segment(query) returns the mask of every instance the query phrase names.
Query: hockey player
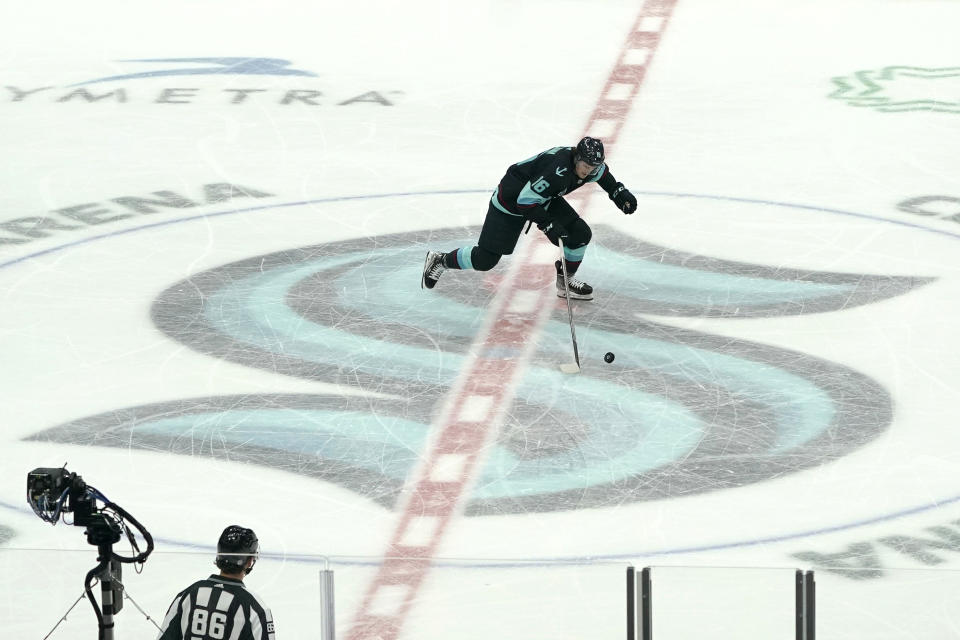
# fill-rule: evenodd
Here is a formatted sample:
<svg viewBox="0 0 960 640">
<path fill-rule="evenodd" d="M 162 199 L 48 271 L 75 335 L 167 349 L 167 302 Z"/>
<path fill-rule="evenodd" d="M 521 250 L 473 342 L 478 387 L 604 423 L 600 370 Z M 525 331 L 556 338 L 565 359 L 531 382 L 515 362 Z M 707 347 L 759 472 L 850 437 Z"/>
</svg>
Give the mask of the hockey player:
<svg viewBox="0 0 960 640">
<path fill-rule="evenodd" d="M 219 539 L 215 564 L 221 570 L 219 574 L 196 582 L 175 596 L 164 619 L 158 640 L 221 640 L 233 638 L 255 640 L 275 640 L 274 625 L 271 610 L 255 595 L 246 589 L 242 579 L 251 572 L 259 554 L 259 544 L 256 534 L 250 529 L 234 525 L 225 528 Z"/>
<path fill-rule="evenodd" d="M 604 147 L 599 139 L 584 136 L 575 147 L 556 147 L 510 166 L 491 198 L 485 220 L 476 246 L 458 248 L 445 253 L 432 251 L 427 253 L 422 275 L 421 286 L 432 290 L 445 269 L 469 269 L 484 271 L 492 269 L 502 257 L 513 252 L 525 223 L 534 223 L 555 246 L 562 238 L 567 267 L 570 295 L 572 299 L 589 300 L 593 299 L 593 287 L 573 277 L 580 266 L 592 234 L 591 229 L 563 197 L 586 183 L 597 182 L 626 215 L 636 211 L 637 201 L 633 194 L 614 178 L 604 161 Z M 555 262 L 557 296 L 566 297 L 561 262 Z"/>
</svg>

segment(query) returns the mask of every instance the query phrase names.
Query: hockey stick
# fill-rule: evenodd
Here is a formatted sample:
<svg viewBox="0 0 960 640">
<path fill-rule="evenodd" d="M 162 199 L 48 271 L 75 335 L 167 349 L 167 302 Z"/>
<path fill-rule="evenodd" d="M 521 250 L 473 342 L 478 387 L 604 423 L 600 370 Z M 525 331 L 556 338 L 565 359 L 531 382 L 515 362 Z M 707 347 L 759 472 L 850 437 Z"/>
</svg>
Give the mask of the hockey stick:
<svg viewBox="0 0 960 640">
<path fill-rule="evenodd" d="M 578 346 L 573 318 L 572 305 L 570 298 L 570 294 L 567 269 L 563 242 L 562 238 L 558 237 L 559 246 L 561 251 L 560 259 L 564 283 L 565 295 L 568 313 L 568 318 L 571 334 L 574 357 L 575 363 L 565 363 L 560 365 L 560 370 L 565 373 L 579 373 L 581 369 L 579 357 Z"/>
</svg>

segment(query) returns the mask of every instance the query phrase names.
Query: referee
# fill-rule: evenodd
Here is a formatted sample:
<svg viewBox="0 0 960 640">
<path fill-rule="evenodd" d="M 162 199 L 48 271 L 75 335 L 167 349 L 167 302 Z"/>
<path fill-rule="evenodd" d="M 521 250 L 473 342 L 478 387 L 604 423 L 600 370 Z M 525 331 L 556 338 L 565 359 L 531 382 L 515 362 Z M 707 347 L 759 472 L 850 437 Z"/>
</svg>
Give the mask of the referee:
<svg viewBox="0 0 960 640">
<path fill-rule="evenodd" d="M 275 640 L 274 625 L 271 611 L 256 595 L 246 589 L 242 578 L 252 570 L 259 554 L 258 538 L 251 529 L 232 525 L 223 530 L 218 542 L 216 564 L 221 573 L 196 582 L 175 596 L 164 619 L 158 640 Z"/>
</svg>

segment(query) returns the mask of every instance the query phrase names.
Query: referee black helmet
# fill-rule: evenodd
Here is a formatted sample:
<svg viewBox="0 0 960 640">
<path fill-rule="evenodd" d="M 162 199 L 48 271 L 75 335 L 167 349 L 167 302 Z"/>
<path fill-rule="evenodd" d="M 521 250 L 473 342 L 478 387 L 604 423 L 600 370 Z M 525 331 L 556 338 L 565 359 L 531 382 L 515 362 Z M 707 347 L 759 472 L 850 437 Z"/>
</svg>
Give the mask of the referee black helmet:
<svg viewBox="0 0 960 640">
<path fill-rule="evenodd" d="M 251 558 L 256 562 L 259 555 L 259 541 L 253 530 L 236 525 L 231 525 L 224 529 L 218 541 L 217 550 L 218 554 L 215 563 L 218 568 L 229 573 L 242 573 L 247 574 L 252 571 L 253 563 L 247 568 L 247 561 Z"/>
</svg>

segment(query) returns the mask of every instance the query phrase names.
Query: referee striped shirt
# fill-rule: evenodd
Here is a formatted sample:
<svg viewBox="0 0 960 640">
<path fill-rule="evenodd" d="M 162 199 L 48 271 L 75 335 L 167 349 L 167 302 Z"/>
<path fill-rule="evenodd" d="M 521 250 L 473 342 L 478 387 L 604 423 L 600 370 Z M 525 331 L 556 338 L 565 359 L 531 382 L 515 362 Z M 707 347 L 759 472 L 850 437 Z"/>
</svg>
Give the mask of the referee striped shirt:
<svg viewBox="0 0 960 640">
<path fill-rule="evenodd" d="M 274 623 L 270 609 L 239 580 L 212 574 L 208 579 L 197 581 L 175 597 L 164 619 L 158 640 L 275 640 Z"/>
</svg>

